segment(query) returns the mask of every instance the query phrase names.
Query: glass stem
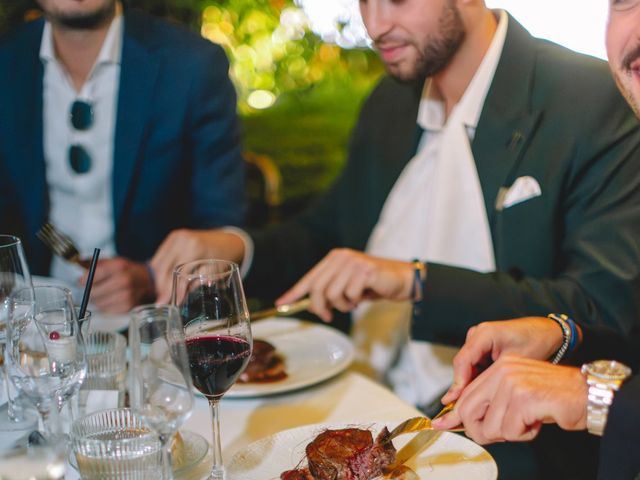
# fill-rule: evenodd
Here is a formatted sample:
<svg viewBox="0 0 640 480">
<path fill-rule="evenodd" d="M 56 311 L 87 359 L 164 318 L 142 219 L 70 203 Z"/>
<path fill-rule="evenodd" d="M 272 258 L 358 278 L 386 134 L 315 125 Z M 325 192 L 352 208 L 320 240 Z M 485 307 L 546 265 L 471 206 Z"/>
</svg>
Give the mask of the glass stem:
<svg viewBox="0 0 640 480">
<path fill-rule="evenodd" d="M 23 411 L 21 406 L 16 402 L 17 398 L 13 399 L 12 394 L 9 376 L 5 365 L 4 364 L 4 359 L 6 355 L 6 345 L 2 344 L 4 345 L 0 345 L 0 355 L 3 360 L 2 364 L 0 368 L 2 368 L 2 374 L 4 382 L 6 388 L 7 402 L 7 414 L 10 420 L 17 422 L 21 422 L 23 419 Z"/>
<path fill-rule="evenodd" d="M 170 435 L 159 435 L 162 451 L 162 480 L 173 480 L 173 471 L 172 464 Z"/>
<path fill-rule="evenodd" d="M 223 465 L 221 449 L 220 431 L 219 420 L 219 399 L 209 399 L 209 403 L 211 411 L 213 430 L 213 441 L 212 445 L 213 457 L 213 461 L 212 470 L 208 480 L 224 480 L 225 476 L 225 473 Z"/>
</svg>

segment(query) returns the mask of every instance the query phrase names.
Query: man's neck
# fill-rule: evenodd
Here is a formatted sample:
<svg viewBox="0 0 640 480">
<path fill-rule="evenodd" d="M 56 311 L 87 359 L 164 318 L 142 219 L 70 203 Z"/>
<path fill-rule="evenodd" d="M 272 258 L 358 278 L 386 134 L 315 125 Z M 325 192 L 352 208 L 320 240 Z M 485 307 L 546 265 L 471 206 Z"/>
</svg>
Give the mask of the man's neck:
<svg viewBox="0 0 640 480">
<path fill-rule="evenodd" d="M 468 26 L 465 39 L 449 65 L 442 71 L 432 77 L 434 84 L 444 101 L 447 119 L 455 105 L 459 102 L 482 62 L 490 46 L 497 28 L 497 19 L 491 10 L 485 9 L 483 13 L 478 18 L 471 22 L 467 22 Z"/>
<path fill-rule="evenodd" d="M 66 28 L 52 21 L 52 36 L 56 56 L 63 65 L 68 73 L 77 92 L 81 91 L 90 74 L 103 45 L 112 22 L 119 10 L 118 6 L 116 12 L 100 26 L 94 29 L 79 30 Z"/>
</svg>

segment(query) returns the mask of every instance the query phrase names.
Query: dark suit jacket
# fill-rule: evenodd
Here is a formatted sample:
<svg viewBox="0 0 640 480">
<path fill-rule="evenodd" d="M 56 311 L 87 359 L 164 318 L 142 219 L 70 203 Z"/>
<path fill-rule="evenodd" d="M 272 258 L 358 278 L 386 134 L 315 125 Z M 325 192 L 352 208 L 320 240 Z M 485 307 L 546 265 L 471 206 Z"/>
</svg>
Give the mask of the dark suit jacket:
<svg viewBox="0 0 640 480">
<path fill-rule="evenodd" d="M 126 11 L 115 137 L 113 177 L 113 205 L 117 254 L 139 261 L 147 260 L 170 231 L 177 228 L 206 228 L 241 223 L 244 207 L 243 170 L 236 113 L 236 95 L 228 76 L 228 62 L 221 48 L 191 33 L 137 11 Z M 42 99 L 43 66 L 38 56 L 44 22 L 40 20 L 27 25 L 0 43 L 0 202 L 0 231 L 22 237 L 33 273 L 47 274 L 51 256 L 34 234 L 47 219 L 49 207 L 43 150 Z"/>
<path fill-rule="evenodd" d="M 414 321 L 413 337 L 460 344 L 468 328 L 477 322 L 559 311 L 591 324 L 608 324 L 625 333 L 639 330 L 633 320 L 640 317 L 640 132 L 637 121 L 616 88 L 605 62 L 569 51 L 554 44 L 533 38 L 510 16 L 506 42 L 478 124 L 472 147 L 482 188 L 494 246 L 497 272 L 485 274 L 439 264 L 429 264 L 420 316 Z M 407 161 L 415 154 L 420 134 L 416 122 L 421 86 L 403 85 L 385 77 L 364 105 L 352 138 L 348 164 L 332 190 L 302 216 L 286 224 L 253 235 L 255 246 L 254 262 L 247 278 L 248 292 L 274 296 L 284 291 L 331 249 L 340 246 L 363 250 L 388 194 Z M 498 190 L 527 174 L 538 180 L 543 195 L 498 212 L 495 207 Z"/>
<path fill-rule="evenodd" d="M 621 389 L 617 392 L 609 412 L 607 423 L 604 434 L 601 440 L 599 478 L 601 480 L 640 480 L 640 376 L 636 375 L 622 385 Z"/>
</svg>

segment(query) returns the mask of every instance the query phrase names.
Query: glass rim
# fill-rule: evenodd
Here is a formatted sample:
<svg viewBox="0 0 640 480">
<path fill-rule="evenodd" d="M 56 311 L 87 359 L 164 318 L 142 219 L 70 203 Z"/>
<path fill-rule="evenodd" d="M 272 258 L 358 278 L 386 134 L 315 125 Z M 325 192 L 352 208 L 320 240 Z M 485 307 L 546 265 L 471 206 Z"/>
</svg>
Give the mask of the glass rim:
<svg viewBox="0 0 640 480">
<path fill-rule="evenodd" d="M 129 313 L 132 316 L 137 316 L 141 313 L 147 311 L 175 311 L 175 313 L 179 315 L 179 310 L 176 305 L 168 304 L 155 304 L 145 304 L 137 306 L 131 309 Z"/>
<path fill-rule="evenodd" d="M 11 296 L 17 296 L 19 293 L 30 290 L 35 294 L 36 290 L 55 290 L 62 291 L 72 299 L 72 293 L 70 289 L 66 287 L 59 285 L 52 285 L 38 284 L 40 285 L 24 286 L 20 287 L 13 292 Z M 75 303 L 73 307 L 76 307 Z"/>
<path fill-rule="evenodd" d="M 236 263 L 231 261 L 219 259 L 201 259 L 180 264 L 175 267 L 173 271 L 173 277 L 180 276 L 187 278 L 189 280 L 205 277 L 207 275 L 203 273 L 186 273 L 184 269 L 191 266 L 220 265 L 225 265 L 228 269 L 213 274 L 219 276 L 231 275 L 235 272 L 239 272 L 239 265 Z"/>
<path fill-rule="evenodd" d="M 10 247 L 23 244 L 20 238 L 16 236 L 8 234 L 0 234 L 0 248 Z"/>
</svg>

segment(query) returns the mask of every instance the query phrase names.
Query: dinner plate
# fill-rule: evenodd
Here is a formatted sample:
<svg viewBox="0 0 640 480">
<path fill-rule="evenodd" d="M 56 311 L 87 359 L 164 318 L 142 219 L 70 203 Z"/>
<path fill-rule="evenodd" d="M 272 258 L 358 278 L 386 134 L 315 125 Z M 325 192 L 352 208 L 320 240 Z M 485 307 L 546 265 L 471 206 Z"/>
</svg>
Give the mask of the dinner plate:
<svg viewBox="0 0 640 480">
<path fill-rule="evenodd" d="M 386 425 L 391 429 L 398 422 L 373 422 L 360 424 L 323 424 L 306 426 L 284 431 L 263 439 L 256 441 L 237 453 L 227 465 L 228 480 L 278 480 L 282 472 L 302 466 L 306 466 L 305 447 L 320 433 L 328 429 L 336 429 L 354 427 L 371 429 L 374 436 Z M 418 455 L 405 463 L 423 480 L 458 480 L 467 478 L 475 480 L 496 480 L 498 472 L 497 466 L 489 453 L 480 446 L 463 436 L 444 431 L 437 440 Z M 411 434 L 394 440 L 394 446 L 399 449 L 412 438 Z"/>
<path fill-rule="evenodd" d="M 202 462 L 209 449 L 209 444 L 207 440 L 197 433 L 189 431 L 180 431 L 183 440 L 184 452 L 181 461 L 177 465 L 174 461 L 173 468 L 174 475 L 178 478 L 186 475 Z M 70 451 L 68 462 L 76 470 L 78 469 L 76 459 L 74 454 Z"/>
<path fill-rule="evenodd" d="M 285 379 L 268 383 L 237 383 L 225 394 L 224 398 L 242 398 L 269 395 L 292 391 L 313 385 L 328 379 L 343 371 L 352 363 L 354 356 L 354 348 L 350 339 L 344 334 L 333 328 L 320 324 L 288 318 L 274 318 L 259 321 L 252 325 L 253 338 L 269 341 L 283 357 L 287 374 Z"/>
</svg>

